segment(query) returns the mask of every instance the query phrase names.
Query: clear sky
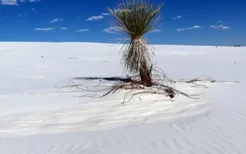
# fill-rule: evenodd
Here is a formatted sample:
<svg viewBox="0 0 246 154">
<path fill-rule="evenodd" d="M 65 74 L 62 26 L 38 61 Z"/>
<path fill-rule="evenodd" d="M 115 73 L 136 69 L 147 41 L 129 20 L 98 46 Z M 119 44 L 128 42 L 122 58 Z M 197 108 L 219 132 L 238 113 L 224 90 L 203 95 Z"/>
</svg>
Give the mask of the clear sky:
<svg viewBox="0 0 246 154">
<path fill-rule="evenodd" d="M 114 7 L 119 0 L 0 0 L 0 41 L 29 41 L 62 42 L 94 42 L 113 43 L 121 40 L 122 36 L 115 33 L 114 29 L 110 24 L 110 17 L 106 9 L 107 6 Z M 246 0 L 164 0 L 164 5 L 161 14 L 162 20 L 156 30 L 146 36 L 149 42 L 156 44 L 179 44 L 202 45 L 228 45 L 239 44 L 246 45 Z M 152 0 L 155 4 L 162 2 L 161 0 Z"/>
</svg>

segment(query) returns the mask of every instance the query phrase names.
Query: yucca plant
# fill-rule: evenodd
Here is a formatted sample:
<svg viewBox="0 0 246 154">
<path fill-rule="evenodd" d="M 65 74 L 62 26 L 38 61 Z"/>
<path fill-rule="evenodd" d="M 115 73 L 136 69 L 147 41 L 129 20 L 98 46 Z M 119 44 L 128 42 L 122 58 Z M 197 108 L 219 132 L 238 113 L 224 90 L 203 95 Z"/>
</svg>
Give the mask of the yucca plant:
<svg viewBox="0 0 246 154">
<path fill-rule="evenodd" d="M 153 64 L 151 51 L 148 45 L 146 40 L 144 39 L 144 35 L 154 30 L 157 23 L 159 22 L 160 16 L 161 5 L 157 5 L 155 6 L 147 0 L 123 0 L 118 3 L 116 8 L 108 8 L 108 10 L 113 17 L 113 26 L 118 28 L 120 32 L 126 35 L 129 41 L 124 49 L 123 57 L 123 61 L 125 69 L 131 73 L 138 73 L 141 79 L 141 83 L 147 86 L 152 86 L 152 80 L 151 75 Z"/>
</svg>

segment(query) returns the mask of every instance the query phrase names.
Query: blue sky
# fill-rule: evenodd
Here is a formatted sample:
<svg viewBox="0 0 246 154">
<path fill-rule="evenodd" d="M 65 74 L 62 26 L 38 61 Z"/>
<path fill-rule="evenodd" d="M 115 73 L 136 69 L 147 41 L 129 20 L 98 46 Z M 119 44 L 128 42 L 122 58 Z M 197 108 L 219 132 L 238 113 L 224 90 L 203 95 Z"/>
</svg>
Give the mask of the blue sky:
<svg viewBox="0 0 246 154">
<path fill-rule="evenodd" d="M 95 42 L 112 43 L 120 41 L 122 37 L 121 35 L 114 33 L 114 29 L 110 24 L 111 16 L 107 14 L 106 6 L 114 7 L 119 0 L 31 0 L 0 0 L 0 41 L 29 41 L 62 42 Z M 246 45 L 246 0 L 165 0 L 161 15 L 162 19 L 155 32 L 153 32 L 145 36 L 150 43 L 159 44 L 181 44 L 204 45 L 228 45 L 239 44 Z M 161 3 L 161 0 L 151 0 L 155 3 Z"/>
</svg>

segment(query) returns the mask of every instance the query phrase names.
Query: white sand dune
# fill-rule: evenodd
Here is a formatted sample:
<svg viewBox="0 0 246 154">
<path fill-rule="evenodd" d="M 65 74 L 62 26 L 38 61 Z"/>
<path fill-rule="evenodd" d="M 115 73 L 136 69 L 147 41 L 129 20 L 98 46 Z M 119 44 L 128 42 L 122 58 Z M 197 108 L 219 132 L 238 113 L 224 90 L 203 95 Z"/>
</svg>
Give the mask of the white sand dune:
<svg viewBox="0 0 246 154">
<path fill-rule="evenodd" d="M 126 92 L 122 91 L 118 93 L 101 98 L 78 97 L 88 93 L 74 87 L 64 88 L 63 86 L 74 84 L 80 84 L 88 86 L 96 86 L 101 81 L 78 80 L 82 77 L 99 77 L 122 76 L 123 69 L 120 63 L 121 57 L 119 50 L 121 46 L 110 44 L 82 43 L 1 43 L 0 45 L 0 84 L 0 154 L 116 154 L 164 154 L 244 154 L 246 150 L 246 96 L 243 91 L 246 86 L 246 74 L 245 70 L 246 62 L 246 48 L 197 46 L 179 46 L 155 45 L 156 64 L 165 71 L 169 77 L 176 80 L 183 79 L 191 79 L 197 77 L 211 77 L 217 80 L 230 81 L 240 81 L 240 83 L 199 83 L 207 86 L 209 89 L 189 83 L 176 83 L 171 85 L 178 89 L 189 94 L 200 94 L 200 99 L 191 99 L 180 95 L 172 101 L 164 96 L 147 94 L 135 97 L 123 106 L 121 103 Z M 101 91 L 100 95 L 107 91 Z"/>
</svg>

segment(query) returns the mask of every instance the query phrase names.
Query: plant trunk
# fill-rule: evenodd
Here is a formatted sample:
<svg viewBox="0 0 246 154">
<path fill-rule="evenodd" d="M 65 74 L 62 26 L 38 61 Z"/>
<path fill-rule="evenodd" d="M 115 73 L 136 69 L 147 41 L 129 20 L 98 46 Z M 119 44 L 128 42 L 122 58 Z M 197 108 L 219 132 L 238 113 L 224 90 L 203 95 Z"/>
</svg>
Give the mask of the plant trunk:
<svg viewBox="0 0 246 154">
<path fill-rule="evenodd" d="M 148 69 L 146 65 L 147 64 L 143 64 L 140 69 L 140 76 L 142 84 L 148 87 L 151 87 L 152 85 L 152 80 L 150 74 L 149 72 L 148 74 Z"/>
</svg>

